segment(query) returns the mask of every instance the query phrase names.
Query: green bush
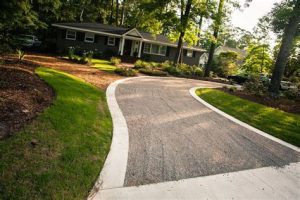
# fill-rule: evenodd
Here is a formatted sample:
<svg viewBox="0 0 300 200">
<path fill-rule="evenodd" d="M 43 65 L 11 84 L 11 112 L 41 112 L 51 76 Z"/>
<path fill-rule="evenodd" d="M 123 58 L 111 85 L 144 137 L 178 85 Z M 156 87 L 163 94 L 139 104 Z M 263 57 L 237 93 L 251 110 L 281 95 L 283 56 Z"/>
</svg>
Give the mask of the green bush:
<svg viewBox="0 0 300 200">
<path fill-rule="evenodd" d="M 173 65 L 171 61 L 167 60 L 165 61 L 161 63 L 160 63 L 158 67 L 159 67 L 164 70 L 167 68 L 174 66 Z"/>
<path fill-rule="evenodd" d="M 116 66 L 120 64 L 121 63 L 121 59 L 116 57 L 111 57 L 110 61 L 111 63 L 112 64 Z"/>
<path fill-rule="evenodd" d="M 137 71 L 131 68 L 118 68 L 114 70 L 114 72 L 120 75 L 125 76 L 130 76 L 128 77 L 136 76 L 137 72 Z"/>
<path fill-rule="evenodd" d="M 255 94 L 256 95 L 261 96 L 267 93 L 268 89 L 268 86 L 262 82 L 258 76 L 253 76 L 254 75 L 250 76 L 250 77 L 249 81 L 245 82 L 243 86 L 244 86 L 244 88 L 250 92 Z"/>
<path fill-rule="evenodd" d="M 170 75 L 179 76 L 181 73 L 179 69 L 174 66 L 171 66 L 167 67 L 163 70 L 169 73 Z"/>
<path fill-rule="evenodd" d="M 139 69 L 146 68 L 148 64 L 148 62 L 140 60 L 137 60 L 134 65 L 135 70 L 136 69 Z"/>
<path fill-rule="evenodd" d="M 73 60 L 75 55 L 75 48 L 73 47 L 69 47 L 68 50 L 68 58 L 71 60 Z"/>
<path fill-rule="evenodd" d="M 167 72 L 162 71 L 155 69 L 150 70 L 152 69 L 145 69 L 143 68 L 138 71 L 140 72 L 147 75 L 154 76 L 167 76 Z"/>
<path fill-rule="evenodd" d="M 289 99 L 294 100 L 298 98 L 299 98 L 299 93 L 298 89 L 289 89 L 285 91 L 284 92 L 284 96 Z"/>
<path fill-rule="evenodd" d="M 20 61 L 24 58 L 25 54 L 25 51 L 21 50 L 22 49 L 17 49 L 18 59 Z"/>
</svg>

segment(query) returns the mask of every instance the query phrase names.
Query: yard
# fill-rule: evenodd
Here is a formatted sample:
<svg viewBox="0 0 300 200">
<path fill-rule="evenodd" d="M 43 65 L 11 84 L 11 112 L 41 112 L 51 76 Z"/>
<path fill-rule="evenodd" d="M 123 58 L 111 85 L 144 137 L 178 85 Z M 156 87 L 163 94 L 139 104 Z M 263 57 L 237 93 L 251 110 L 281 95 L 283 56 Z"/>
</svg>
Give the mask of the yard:
<svg viewBox="0 0 300 200">
<path fill-rule="evenodd" d="M 31 123 L 22 130 L 11 137 L 0 141 L 0 153 L 1 157 L 0 170 L 0 199 L 82 199 L 87 197 L 89 191 L 93 186 L 98 176 L 107 154 L 110 146 L 112 130 L 112 121 L 107 106 L 105 96 L 105 92 L 78 78 L 60 71 L 47 68 L 37 68 L 36 73 L 50 85 L 54 88 L 56 94 L 56 98 L 52 106 L 48 108 Z"/>
<path fill-rule="evenodd" d="M 199 97 L 221 110 L 230 115 L 265 132 L 270 134 L 276 137 L 299 147 L 300 145 L 300 116 L 296 114 L 289 113 L 249 101 L 226 93 L 215 89 L 198 89 L 196 92 Z"/>
</svg>

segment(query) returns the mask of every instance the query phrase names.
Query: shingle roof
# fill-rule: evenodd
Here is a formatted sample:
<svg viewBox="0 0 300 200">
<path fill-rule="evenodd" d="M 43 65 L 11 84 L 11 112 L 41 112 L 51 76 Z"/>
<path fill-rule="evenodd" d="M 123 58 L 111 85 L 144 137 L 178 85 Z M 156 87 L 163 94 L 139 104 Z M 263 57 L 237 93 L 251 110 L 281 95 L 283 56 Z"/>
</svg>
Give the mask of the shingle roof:
<svg viewBox="0 0 300 200">
<path fill-rule="evenodd" d="M 61 27 L 63 26 L 66 27 L 81 29 L 89 31 L 106 33 L 111 34 L 120 35 L 120 36 L 129 31 L 133 29 L 133 28 L 118 27 L 116 26 L 108 25 L 97 23 L 56 23 L 51 25 Z M 177 45 L 177 42 L 174 42 L 170 41 L 168 37 L 164 35 L 156 35 L 154 38 L 151 33 L 140 31 L 138 30 L 141 35 L 142 35 L 143 39 L 154 42 L 163 43 L 174 46 L 175 45 Z M 186 44 L 184 44 L 185 49 L 186 48 L 191 48 L 198 51 L 202 51 L 204 52 L 205 50 L 197 46 L 193 46 L 191 47 Z"/>
</svg>

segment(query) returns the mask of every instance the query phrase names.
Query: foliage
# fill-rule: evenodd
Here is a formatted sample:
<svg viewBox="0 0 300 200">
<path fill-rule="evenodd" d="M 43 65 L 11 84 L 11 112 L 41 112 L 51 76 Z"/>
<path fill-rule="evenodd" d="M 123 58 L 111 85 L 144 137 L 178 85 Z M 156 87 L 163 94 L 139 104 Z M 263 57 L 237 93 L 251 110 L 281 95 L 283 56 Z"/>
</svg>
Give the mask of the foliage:
<svg viewBox="0 0 300 200">
<path fill-rule="evenodd" d="M 188 65 L 183 63 L 178 65 L 175 67 L 174 65 L 170 65 L 168 61 L 164 63 L 163 64 L 164 67 L 162 69 L 167 72 L 171 75 L 183 77 L 202 77 L 203 75 L 203 70 L 197 66 L 193 65 L 194 66 L 190 66 Z"/>
<path fill-rule="evenodd" d="M 244 88 L 248 91 L 255 94 L 256 95 L 261 96 L 267 93 L 268 88 L 267 83 L 262 82 L 258 76 L 250 76 L 250 80 L 246 81 L 243 85 Z"/>
<path fill-rule="evenodd" d="M 25 51 L 21 50 L 22 49 L 17 49 L 18 59 L 20 61 L 24 58 L 25 54 Z"/>
<path fill-rule="evenodd" d="M 72 47 L 72 46 L 68 48 L 68 58 L 71 60 L 73 60 L 75 55 L 75 47 Z"/>
<path fill-rule="evenodd" d="M 219 69 L 218 71 L 218 75 L 221 76 L 226 77 L 229 75 L 235 74 L 237 71 L 238 66 L 237 65 L 238 55 L 236 52 L 232 52 L 230 51 L 228 52 L 221 52 L 217 58 L 217 65 Z"/>
<path fill-rule="evenodd" d="M 265 44 L 253 43 L 247 49 L 247 53 L 244 64 L 243 63 L 242 68 L 245 72 L 252 73 L 257 73 L 255 74 L 262 73 L 269 73 L 271 69 L 273 62 L 272 58 L 270 56 L 269 51 L 269 46 Z"/>
<path fill-rule="evenodd" d="M 284 90 L 284 95 L 289 99 L 295 100 L 296 99 L 300 97 L 300 94 L 298 89 L 297 88 L 293 89 L 291 89 L 293 88 L 289 89 L 285 91 Z"/>
<path fill-rule="evenodd" d="M 117 68 L 113 71 L 116 73 L 123 76 L 127 76 L 130 77 L 135 76 L 137 75 L 137 71 L 131 68 L 125 67 L 119 67 L 121 68 Z"/>
<path fill-rule="evenodd" d="M 142 68 L 138 70 L 140 71 L 138 72 L 140 72 L 147 75 L 154 76 L 166 76 L 169 74 L 166 72 L 155 69 L 152 69 Z"/>
<path fill-rule="evenodd" d="M 196 91 L 197 95 L 209 103 L 228 114 L 246 123 L 274 136 L 297 146 L 300 146 L 300 116 L 282 111 L 246 100 L 237 97 L 214 89 L 200 89 Z"/>
<path fill-rule="evenodd" d="M 110 61 L 111 63 L 112 64 L 116 66 L 117 66 L 121 63 L 121 59 L 117 57 L 111 57 Z"/>
<path fill-rule="evenodd" d="M 87 197 L 88 193 L 98 177 L 105 160 L 110 147 L 112 128 L 112 123 L 105 97 L 105 91 L 100 90 L 82 80 L 68 74 L 55 70 L 44 68 L 37 68 L 36 73 L 50 85 L 54 88 L 56 95 L 55 102 L 47 109 L 42 112 L 31 124 L 27 126 L 17 134 L 10 138 L 0 141 L 0 152 L 1 156 L 0 169 L 0 199 L 83 199 Z M 30 144 L 33 139 L 39 141 L 34 147 Z"/>
<path fill-rule="evenodd" d="M 137 69 L 145 68 L 150 64 L 148 62 L 141 60 L 137 60 L 134 65 L 134 68 Z"/>
</svg>

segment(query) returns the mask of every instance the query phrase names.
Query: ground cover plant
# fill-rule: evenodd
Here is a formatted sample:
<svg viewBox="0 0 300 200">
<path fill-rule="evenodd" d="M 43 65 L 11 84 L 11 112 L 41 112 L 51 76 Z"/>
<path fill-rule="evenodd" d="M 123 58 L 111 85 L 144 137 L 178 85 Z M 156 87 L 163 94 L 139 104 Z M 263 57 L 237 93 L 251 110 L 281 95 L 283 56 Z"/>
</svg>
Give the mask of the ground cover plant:
<svg viewBox="0 0 300 200">
<path fill-rule="evenodd" d="M 100 90 L 78 78 L 62 72 L 46 68 L 37 68 L 36 73 L 50 85 L 54 88 L 56 94 L 56 98 L 52 106 L 47 109 L 40 115 L 29 125 L 12 137 L 0 141 L 0 199 L 82 199 L 86 198 L 97 178 L 104 162 L 110 146 L 112 129 L 112 121 L 106 103 L 104 90 Z"/>
<path fill-rule="evenodd" d="M 289 113 L 273 108 L 269 107 L 240 98 L 215 89 L 198 89 L 196 92 L 197 95 L 209 103 L 223 111 L 228 114 L 244 122 L 276 137 L 299 147 L 300 145 L 300 115 L 293 114 Z"/>
</svg>

